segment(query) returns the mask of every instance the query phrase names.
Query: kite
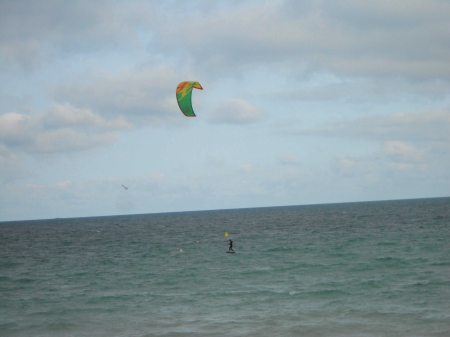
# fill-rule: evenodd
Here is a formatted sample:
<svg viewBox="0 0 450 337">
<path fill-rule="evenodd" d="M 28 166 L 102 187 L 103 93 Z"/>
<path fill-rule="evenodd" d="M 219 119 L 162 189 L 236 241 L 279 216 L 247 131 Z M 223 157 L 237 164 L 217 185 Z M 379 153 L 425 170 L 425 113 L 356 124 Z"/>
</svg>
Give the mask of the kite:
<svg viewBox="0 0 450 337">
<path fill-rule="evenodd" d="M 185 81 L 180 83 L 179 83 L 176 89 L 176 95 L 178 104 L 183 114 L 188 117 L 194 117 L 196 116 L 193 110 L 192 105 L 191 97 L 193 88 L 203 90 L 202 86 L 198 82 L 192 81 Z"/>
</svg>

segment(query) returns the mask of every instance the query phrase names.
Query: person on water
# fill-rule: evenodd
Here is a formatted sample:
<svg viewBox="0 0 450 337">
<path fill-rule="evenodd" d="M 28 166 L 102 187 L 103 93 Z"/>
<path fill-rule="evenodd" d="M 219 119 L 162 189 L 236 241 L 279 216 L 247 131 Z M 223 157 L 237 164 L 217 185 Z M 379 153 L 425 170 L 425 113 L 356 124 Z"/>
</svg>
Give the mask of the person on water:
<svg viewBox="0 0 450 337">
<path fill-rule="evenodd" d="M 230 238 L 229 241 L 229 250 L 228 251 L 234 252 L 233 247 L 233 242 Z"/>
</svg>

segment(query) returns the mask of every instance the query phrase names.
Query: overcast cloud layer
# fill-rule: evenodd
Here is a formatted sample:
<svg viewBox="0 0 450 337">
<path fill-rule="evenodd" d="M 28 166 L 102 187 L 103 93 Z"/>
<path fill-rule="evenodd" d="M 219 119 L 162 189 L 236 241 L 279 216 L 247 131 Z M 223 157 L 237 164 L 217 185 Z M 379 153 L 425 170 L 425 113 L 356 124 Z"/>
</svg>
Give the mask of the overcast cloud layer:
<svg viewBox="0 0 450 337">
<path fill-rule="evenodd" d="M 0 221 L 11 220 L 302 204 L 448 196 L 450 192 L 450 3 L 443 0 L 367 1 L 74 1 L 30 1 L 0 1 Z M 175 86 L 183 80 L 198 80 L 205 90 L 194 90 L 193 102 L 197 118 L 186 118 L 179 111 L 175 97 Z M 127 191 L 121 184 L 132 185 Z"/>
</svg>

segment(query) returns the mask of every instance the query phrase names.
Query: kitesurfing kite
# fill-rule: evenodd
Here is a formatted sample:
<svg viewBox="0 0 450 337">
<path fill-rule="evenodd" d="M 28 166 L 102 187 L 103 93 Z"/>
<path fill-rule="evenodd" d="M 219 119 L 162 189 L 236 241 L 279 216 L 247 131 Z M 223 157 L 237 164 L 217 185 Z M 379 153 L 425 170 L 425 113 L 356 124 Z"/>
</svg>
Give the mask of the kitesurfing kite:
<svg viewBox="0 0 450 337">
<path fill-rule="evenodd" d="M 196 116 L 193 110 L 192 105 L 191 97 L 193 88 L 203 90 L 202 86 L 198 82 L 192 81 L 185 81 L 180 83 L 179 83 L 176 89 L 176 95 L 178 104 L 183 114 L 188 117 L 194 117 Z"/>
</svg>

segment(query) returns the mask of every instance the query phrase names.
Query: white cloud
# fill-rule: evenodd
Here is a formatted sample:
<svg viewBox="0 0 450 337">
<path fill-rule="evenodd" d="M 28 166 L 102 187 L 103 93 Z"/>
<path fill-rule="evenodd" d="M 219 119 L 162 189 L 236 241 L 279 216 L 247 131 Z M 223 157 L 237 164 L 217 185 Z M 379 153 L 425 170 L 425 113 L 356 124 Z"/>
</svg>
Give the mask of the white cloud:
<svg viewBox="0 0 450 337">
<path fill-rule="evenodd" d="M 365 167 L 364 163 L 359 160 L 352 158 L 344 157 L 341 157 L 337 158 L 336 163 L 343 171 L 350 171 L 356 169 L 364 169 Z"/>
<path fill-rule="evenodd" d="M 110 132 L 113 130 L 122 130 L 129 129 L 130 125 L 121 118 L 107 120 L 88 109 L 80 109 L 70 105 L 52 105 L 47 112 L 29 115 L 17 113 L 9 113 L 0 115 L 0 145 L 3 145 L 6 149 L 23 151 L 29 153 L 50 153 L 68 151 L 76 151 L 90 149 L 112 143 L 115 139 L 115 135 Z"/>
<path fill-rule="evenodd" d="M 338 123 L 322 128 L 313 128 L 292 133 L 320 137 L 330 137 L 338 139 L 335 143 L 339 144 L 341 139 L 347 148 L 345 152 L 349 151 L 350 144 L 347 140 L 352 140 L 351 144 L 368 143 L 380 144 L 381 151 L 372 150 L 369 146 L 367 152 L 363 152 L 364 147 L 358 148 L 359 157 L 354 149 L 352 157 L 342 156 L 334 160 L 334 165 L 344 172 L 350 172 L 357 175 L 364 172 L 370 167 L 372 172 L 381 172 L 395 170 L 405 171 L 410 170 L 417 172 L 417 170 L 425 170 L 430 174 L 433 170 L 437 172 L 443 167 L 448 167 L 450 155 L 450 111 L 445 110 L 425 111 L 410 113 L 401 113 L 388 116 L 371 116 Z"/>
<path fill-rule="evenodd" d="M 27 147 L 27 151 L 32 152 L 52 153 L 59 152 L 64 152 L 86 150 L 91 150 L 95 148 L 113 143 L 116 139 L 115 135 L 108 133 L 97 134 L 91 135 L 68 128 L 46 131 L 37 135 L 32 146 Z"/>
<path fill-rule="evenodd" d="M 239 170 L 243 172 L 249 173 L 254 171 L 255 169 L 253 165 L 249 164 L 242 164 L 238 166 Z"/>
<path fill-rule="evenodd" d="M 264 113 L 254 106 L 250 104 L 244 100 L 240 99 L 230 99 L 221 102 L 215 109 L 211 118 L 210 121 L 214 123 L 237 124 L 247 124 L 256 122 L 262 119 L 266 115 Z"/>
<path fill-rule="evenodd" d="M 389 141 L 393 140 L 411 142 L 433 142 L 443 144 L 450 147 L 450 110 L 440 110 L 438 111 L 424 111 L 409 113 L 400 113 L 389 116 L 370 116 L 343 122 L 326 127 L 316 128 L 295 132 L 303 134 L 345 138 L 362 139 L 373 141 Z"/>
<path fill-rule="evenodd" d="M 77 108 L 71 105 L 57 105 L 53 104 L 50 108 L 47 113 L 42 116 L 42 122 L 45 127 L 50 128 L 65 126 L 76 127 L 94 128 L 98 129 L 111 130 L 129 129 L 131 127 L 123 117 L 114 118 L 116 119 L 107 120 L 99 115 L 94 113 L 92 110 L 84 108 Z"/>
<path fill-rule="evenodd" d="M 386 154 L 392 157 L 397 160 L 404 162 L 418 162 L 420 163 L 424 161 L 424 152 L 417 149 L 413 146 L 405 142 L 401 141 L 388 141 L 384 143 L 383 150 Z"/>
</svg>

